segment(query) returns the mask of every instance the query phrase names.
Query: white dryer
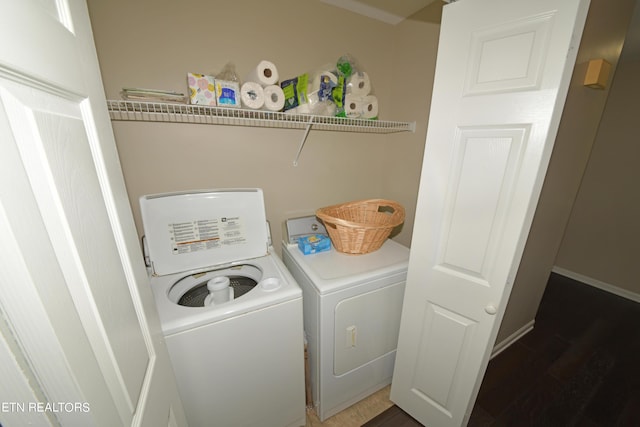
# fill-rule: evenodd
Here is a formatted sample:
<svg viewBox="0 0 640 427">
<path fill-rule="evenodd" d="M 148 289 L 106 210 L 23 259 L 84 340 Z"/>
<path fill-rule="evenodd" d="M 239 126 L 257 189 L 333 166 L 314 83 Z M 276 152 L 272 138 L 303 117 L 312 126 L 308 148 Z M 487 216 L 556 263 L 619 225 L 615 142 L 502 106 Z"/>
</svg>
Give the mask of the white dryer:
<svg viewBox="0 0 640 427">
<path fill-rule="evenodd" d="M 365 255 L 351 255 L 340 253 L 334 249 L 305 256 L 296 244 L 299 237 L 326 232 L 322 224 L 313 216 L 287 220 L 284 235 L 287 239 L 283 244 L 283 261 L 303 291 L 304 324 L 308 345 L 311 385 L 315 409 L 321 421 L 348 407 L 390 383 L 393 373 L 409 256 L 409 249 L 392 240 L 387 240 L 379 250 Z"/>
<path fill-rule="evenodd" d="M 305 424 L 304 344 L 301 289 L 270 247 L 262 190 L 258 189 L 227 189 L 151 195 L 139 198 L 145 237 L 145 255 L 151 275 L 150 280 L 162 327 L 190 427 L 233 426 L 300 426 Z M 210 297 L 221 285 L 227 290 L 222 299 Z"/>
</svg>

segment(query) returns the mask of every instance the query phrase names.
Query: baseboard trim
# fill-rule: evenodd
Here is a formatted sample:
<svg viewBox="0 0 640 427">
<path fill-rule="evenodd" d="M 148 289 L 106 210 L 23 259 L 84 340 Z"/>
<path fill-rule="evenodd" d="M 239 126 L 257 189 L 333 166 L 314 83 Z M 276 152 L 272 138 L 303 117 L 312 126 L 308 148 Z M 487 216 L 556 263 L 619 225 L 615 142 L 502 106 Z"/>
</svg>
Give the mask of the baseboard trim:
<svg viewBox="0 0 640 427">
<path fill-rule="evenodd" d="M 640 294 L 635 293 L 601 281 L 571 271 L 557 266 L 552 266 L 552 272 L 594 287 L 635 302 L 640 303 Z M 535 319 L 533 319 L 518 330 L 494 346 L 490 358 L 491 360 L 498 355 L 533 329 L 535 323 Z"/>
<path fill-rule="evenodd" d="M 534 329 L 535 319 L 533 319 L 518 330 L 494 346 L 490 359 L 492 359 L 502 352 L 529 332 Z"/>
<path fill-rule="evenodd" d="M 585 276 L 557 266 L 553 266 L 552 272 L 600 289 L 635 302 L 640 303 L 640 294 L 638 294 L 605 282 Z"/>
</svg>

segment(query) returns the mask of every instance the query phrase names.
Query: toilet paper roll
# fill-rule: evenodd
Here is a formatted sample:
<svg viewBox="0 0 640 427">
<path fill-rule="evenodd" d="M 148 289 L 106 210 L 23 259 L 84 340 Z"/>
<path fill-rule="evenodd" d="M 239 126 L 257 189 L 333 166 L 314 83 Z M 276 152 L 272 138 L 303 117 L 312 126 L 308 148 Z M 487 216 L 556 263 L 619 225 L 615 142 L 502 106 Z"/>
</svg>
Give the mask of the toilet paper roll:
<svg viewBox="0 0 640 427">
<path fill-rule="evenodd" d="M 279 81 L 279 75 L 276 66 L 271 62 L 266 60 L 262 60 L 255 68 L 251 70 L 245 79 L 245 82 L 254 82 L 258 83 L 263 87 L 274 85 Z"/>
<path fill-rule="evenodd" d="M 303 104 L 301 105 L 285 111 L 285 114 L 295 115 L 302 114 L 311 114 L 311 111 L 309 107 L 309 104 Z"/>
<path fill-rule="evenodd" d="M 260 109 L 264 106 L 265 98 L 263 87 L 259 83 L 253 82 L 245 82 L 241 88 L 241 100 L 244 107 L 251 109 Z"/>
<path fill-rule="evenodd" d="M 363 108 L 363 100 L 361 97 L 352 95 L 353 94 L 347 94 L 345 97 L 345 101 L 344 106 L 345 114 L 347 118 L 360 118 L 362 114 Z"/>
<path fill-rule="evenodd" d="M 310 92 L 307 97 L 308 98 L 308 102 L 296 108 L 299 113 L 306 114 L 310 114 L 322 116 L 334 116 L 335 114 L 336 107 L 334 102 L 327 99 L 320 99 L 319 95 L 321 91 L 317 91 L 313 92 Z M 304 110 L 302 109 L 304 106 Z"/>
<path fill-rule="evenodd" d="M 372 95 L 369 95 L 362 98 L 362 110 L 361 117 L 368 119 L 374 119 L 378 117 L 378 100 L 376 96 Z"/>
<path fill-rule="evenodd" d="M 309 90 L 307 94 L 307 103 L 312 105 L 312 106 L 320 102 L 321 100 L 319 96 L 319 91 L 313 91 Z"/>
<path fill-rule="evenodd" d="M 271 111 L 280 111 L 284 108 L 285 100 L 285 96 L 283 90 L 277 85 L 272 85 L 264 87 L 264 109 Z"/>
<path fill-rule="evenodd" d="M 332 117 L 336 115 L 336 107 L 334 103 L 329 101 L 324 101 L 320 103 L 313 109 L 313 113 L 314 115 L 325 116 L 330 116 Z"/>
<path fill-rule="evenodd" d="M 365 72 L 358 72 L 349 77 L 347 84 L 347 94 L 351 94 L 357 96 L 363 97 L 369 95 L 372 89 L 370 80 L 368 74 Z"/>
<path fill-rule="evenodd" d="M 322 71 L 317 73 L 313 79 L 310 85 L 309 91 L 314 92 L 319 91 L 323 82 L 325 86 L 329 86 L 333 87 L 337 86 L 338 82 L 338 78 L 333 72 L 329 71 Z"/>
</svg>

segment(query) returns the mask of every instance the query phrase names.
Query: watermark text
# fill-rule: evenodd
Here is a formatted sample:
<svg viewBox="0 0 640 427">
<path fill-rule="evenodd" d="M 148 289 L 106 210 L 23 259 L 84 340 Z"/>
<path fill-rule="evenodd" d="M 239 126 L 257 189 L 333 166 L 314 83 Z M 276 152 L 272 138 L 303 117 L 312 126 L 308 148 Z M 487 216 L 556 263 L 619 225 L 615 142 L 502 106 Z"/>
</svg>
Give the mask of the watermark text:
<svg viewBox="0 0 640 427">
<path fill-rule="evenodd" d="M 0 413 L 71 413 L 83 412 L 84 413 L 90 412 L 90 406 L 88 402 L 0 402 Z"/>
</svg>

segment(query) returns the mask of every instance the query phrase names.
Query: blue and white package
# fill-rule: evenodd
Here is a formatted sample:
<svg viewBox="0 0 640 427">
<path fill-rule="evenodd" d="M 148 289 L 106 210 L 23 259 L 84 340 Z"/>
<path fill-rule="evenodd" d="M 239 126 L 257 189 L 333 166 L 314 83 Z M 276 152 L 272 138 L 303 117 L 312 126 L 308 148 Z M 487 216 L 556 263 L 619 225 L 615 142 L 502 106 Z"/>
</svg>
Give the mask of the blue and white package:
<svg viewBox="0 0 640 427">
<path fill-rule="evenodd" d="M 307 255 L 331 250 L 331 241 L 329 237 L 325 235 L 319 234 L 314 235 L 306 236 L 298 238 L 298 246 L 304 255 Z"/>
<path fill-rule="evenodd" d="M 227 81 L 215 79 L 215 90 L 217 105 L 223 107 L 241 107 L 240 96 L 240 88 L 239 83 L 231 81 Z"/>
</svg>

